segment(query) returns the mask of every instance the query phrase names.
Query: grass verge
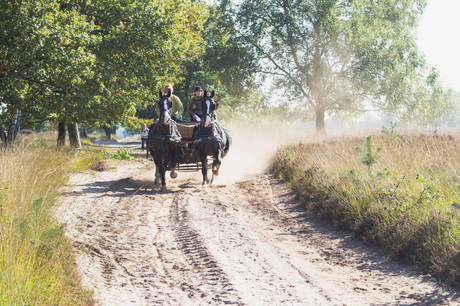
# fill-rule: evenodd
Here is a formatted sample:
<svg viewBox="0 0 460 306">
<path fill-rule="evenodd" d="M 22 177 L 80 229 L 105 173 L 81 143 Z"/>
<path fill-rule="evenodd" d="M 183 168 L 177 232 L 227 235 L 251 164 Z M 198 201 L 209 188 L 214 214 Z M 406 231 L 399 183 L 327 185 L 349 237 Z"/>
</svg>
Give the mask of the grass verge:
<svg viewBox="0 0 460 306">
<path fill-rule="evenodd" d="M 17 145 L 13 152 L 4 150 L 0 152 L 0 305 L 93 305 L 94 301 L 91 292 L 81 287 L 80 278 L 76 270 L 75 256 L 71 243 L 66 239 L 63 228 L 52 217 L 61 186 L 66 180 L 70 169 L 86 168 L 95 157 L 83 154 L 79 158 L 69 151 L 56 151 L 50 143 L 56 139 L 30 138 Z"/>
<path fill-rule="evenodd" d="M 288 183 L 306 206 L 339 227 L 346 229 L 377 245 L 394 259 L 411 264 L 431 273 L 450 284 L 460 288 L 460 132 L 447 135 L 405 133 L 401 134 L 390 133 L 372 135 L 366 138 L 349 136 L 339 137 L 316 143 L 292 145 L 277 152 L 272 169 Z"/>
</svg>

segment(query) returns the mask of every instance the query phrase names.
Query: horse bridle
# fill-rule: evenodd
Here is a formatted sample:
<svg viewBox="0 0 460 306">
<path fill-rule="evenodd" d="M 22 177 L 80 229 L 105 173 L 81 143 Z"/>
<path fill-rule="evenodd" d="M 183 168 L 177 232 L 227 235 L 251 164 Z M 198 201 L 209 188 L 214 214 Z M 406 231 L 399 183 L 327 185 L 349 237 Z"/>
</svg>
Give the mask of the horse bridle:
<svg viewBox="0 0 460 306">
<path fill-rule="evenodd" d="M 171 117 L 172 101 L 169 96 L 164 96 L 162 97 L 161 97 L 159 102 L 160 116 L 160 122 L 164 124 L 168 124 L 171 119 Z"/>
<path fill-rule="evenodd" d="M 203 115 L 202 124 L 206 127 L 210 125 L 208 124 L 212 124 L 213 120 L 212 116 L 214 113 L 216 107 L 216 103 L 213 99 L 212 97 L 205 97 L 205 98 L 202 102 L 202 110 Z M 203 108 L 205 106 L 206 106 L 206 110 L 204 109 Z"/>
</svg>

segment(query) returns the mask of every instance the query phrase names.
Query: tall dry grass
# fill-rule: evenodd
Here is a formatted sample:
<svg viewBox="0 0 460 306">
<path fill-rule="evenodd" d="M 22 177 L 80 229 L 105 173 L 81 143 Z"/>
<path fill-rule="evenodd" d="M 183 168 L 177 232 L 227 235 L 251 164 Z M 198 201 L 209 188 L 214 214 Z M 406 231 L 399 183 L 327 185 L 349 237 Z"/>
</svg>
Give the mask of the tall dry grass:
<svg viewBox="0 0 460 306">
<path fill-rule="evenodd" d="M 274 161 L 273 169 L 289 183 L 307 207 L 313 210 L 336 225 L 347 229 L 376 244 L 394 258 L 428 270 L 450 284 L 460 287 L 460 132 L 434 133 L 401 132 L 397 134 L 393 130 L 392 133 L 377 133 L 368 138 L 367 144 L 364 137 L 345 136 L 332 138 L 324 141 L 293 145 L 278 151 Z"/>
<path fill-rule="evenodd" d="M 64 235 L 62 227 L 51 218 L 59 194 L 59 189 L 65 181 L 71 165 L 71 160 L 69 152 L 54 150 L 52 143 L 56 141 L 32 137 L 16 145 L 14 151 L 0 150 L 0 305 L 94 305 L 91 293 L 81 288 L 80 280 L 76 271 L 75 258 L 71 245 Z"/>
</svg>

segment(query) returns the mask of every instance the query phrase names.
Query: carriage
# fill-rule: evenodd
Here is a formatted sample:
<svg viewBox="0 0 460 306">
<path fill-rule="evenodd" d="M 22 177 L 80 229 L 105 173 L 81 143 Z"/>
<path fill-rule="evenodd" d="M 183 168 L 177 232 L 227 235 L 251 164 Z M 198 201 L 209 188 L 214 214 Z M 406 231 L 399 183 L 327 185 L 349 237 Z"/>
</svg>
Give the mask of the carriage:
<svg viewBox="0 0 460 306">
<path fill-rule="evenodd" d="M 170 172 L 171 179 L 177 177 L 175 171 L 182 172 L 196 172 L 202 170 L 202 163 L 197 146 L 197 142 L 193 138 L 193 132 L 198 123 L 196 122 L 180 122 L 176 123 L 176 124 L 182 139 L 180 144 L 176 150 L 176 165 L 175 170 L 173 172 L 170 164 L 165 169 Z M 212 183 L 214 179 L 215 171 L 212 171 L 213 165 L 213 159 L 207 159 L 206 166 L 208 170 L 205 178 L 207 182 Z"/>
<path fill-rule="evenodd" d="M 177 123 L 177 127 L 182 138 L 181 145 L 179 149 L 179 153 L 176 157 L 176 170 L 179 172 L 192 172 L 201 170 L 201 166 L 202 167 L 200 158 L 196 150 L 196 142 L 192 139 L 194 127 L 197 125 L 197 122 L 181 122 Z"/>
<path fill-rule="evenodd" d="M 200 123 L 194 122 L 180 122 L 176 123 L 170 119 L 169 114 L 171 107 L 170 93 L 163 95 L 160 90 L 160 120 L 149 129 L 149 137 L 147 143 L 147 155 L 150 151 L 156 166 L 156 183 L 161 183 L 162 187 L 166 189 L 165 174 L 166 171 L 171 171 L 170 175 L 172 179 L 177 177 L 176 171 L 185 172 L 191 172 L 201 170 L 203 175 L 203 185 L 213 182 L 214 176 L 219 174 L 219 170 L 221 163 L 221 158 L 226 155 L 231 144 L 231 139 L 227 132 L 217 121 L 213 120 L 213 113 L 216 108 L 216 103 L 213 99 L 214 95 L 214 91 L 208 95 L 205 90 L 205 97 L 202 103 L 204 120 Z M 207 159 L 210 155 L 211 159 Z"/>
</svg>

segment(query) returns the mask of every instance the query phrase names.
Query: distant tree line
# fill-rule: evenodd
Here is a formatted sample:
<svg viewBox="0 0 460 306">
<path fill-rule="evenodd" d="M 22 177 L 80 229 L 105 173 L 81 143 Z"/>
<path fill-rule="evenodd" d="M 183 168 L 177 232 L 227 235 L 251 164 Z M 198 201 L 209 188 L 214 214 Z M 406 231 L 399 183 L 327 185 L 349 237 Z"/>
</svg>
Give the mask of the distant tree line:
<svg viewBox="0 0 460 306">
<path fill-rule="evenodd" d="M 219 113 L 223 119 L 238 116 L 248 119 L 261 115 L 269 115 L 307 120 L 315 119 L 317 132 L 325 134 L 325 114 L 351 118 L 369 110 L 378 110 L 384 114 L 410 122 L 426 125 L 433 124 L 452 110 L 455 103 L 455 94 L 440 85 L 437 71 L 428 66 L 416 43 L 416 29 L 427 0 L 353 1 L 324 0 L 320 1 L 300 0 L 270 1 L 266 0 L 218 1 L 211 6 L 201 1 L 176 0 L 156 1 L 147 0 L 81 1 L 57 0 L 38 0 L 34 1 L 1 1 L 0 9 L 0 138 L 4 144 L 14 139 L 20 125 L 28 126 L 47 121 L 57 122 L 58 144 L 64 145 L 66 129 L 72 146 L 79 146 L 78 125 L 90 127 L 105 127 L 109 137 L 116 122 L 135 128 L 142 122 L 150 122 L 155 116 L 153 110 L 158 90 L 168 83 L 174 84 L 174 93 L 180 97 L 185 107 L 196 85 L 215 90 L 221 103 Z M 260 81 L 271 80 L 273 91 L 265 92 L 260 89 Z M 279 101 L 273 105 L 269 101 Z"/>
</svg>

